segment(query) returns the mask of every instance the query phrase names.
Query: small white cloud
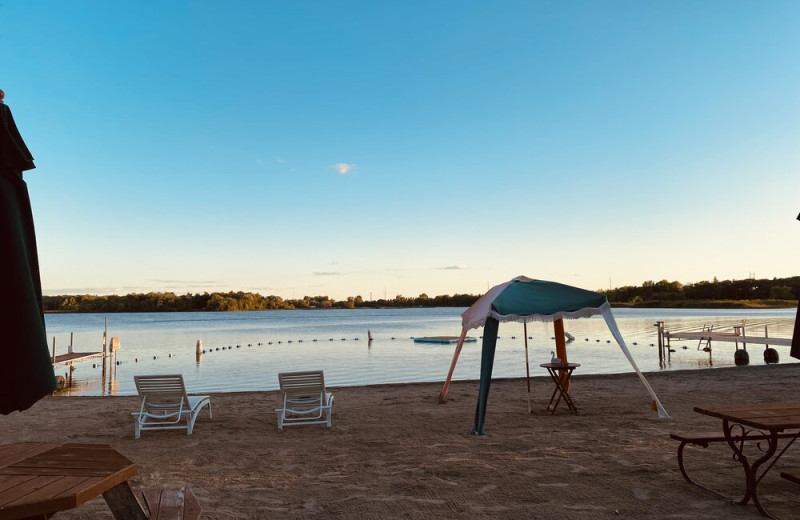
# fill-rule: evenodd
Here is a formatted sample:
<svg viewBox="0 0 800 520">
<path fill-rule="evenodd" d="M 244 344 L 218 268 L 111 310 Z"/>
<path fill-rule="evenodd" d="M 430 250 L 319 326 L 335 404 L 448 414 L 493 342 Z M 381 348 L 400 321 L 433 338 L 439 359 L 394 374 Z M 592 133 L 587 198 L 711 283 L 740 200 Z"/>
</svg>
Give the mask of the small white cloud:
<svg viewBox="0 0 800 520">
<path fill-rule="evenodd" d="M 467 266 L 461 265 L 455 265 L 453 266 L 447 266 L 439 268 L 439 269 L 444 270 L 467 270 L 468 268 Z"/>
<path fill-rule="evenodd" d="M 314 272 L 313 274 L 316 276 L 340 276 L 343 274 L 340 272 Z"/>
<path fill-rule="evenodd" d="M 348 174 L 351 170 L 352 171 L 358 168 L 355 164 L 343 163 L 337 163 L 332 166 L 339 174 L 344 175 Z"/>
<path fill-rule="evenodd" d="M 275 162 L 281 164 L 286 163 L 286 160 L 280 157 L 276 157 L 275 160 Z"/>
</svg>

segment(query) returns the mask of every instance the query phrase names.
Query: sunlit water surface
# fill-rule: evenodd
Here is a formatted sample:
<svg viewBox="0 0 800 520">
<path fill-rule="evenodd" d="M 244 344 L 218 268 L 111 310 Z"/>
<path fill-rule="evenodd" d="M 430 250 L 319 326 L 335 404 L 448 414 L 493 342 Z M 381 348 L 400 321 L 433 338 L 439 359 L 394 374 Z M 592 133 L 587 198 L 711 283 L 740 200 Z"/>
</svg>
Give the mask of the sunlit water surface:
<svg viewBox="0 0 800 520">
<path fill-rule="evenodd" d="M 113 368 L 104 379 L 99 360 L 78 363 L 73 374 L 73 386 L 61 393 L 72 395 L 134 395 L 134 374 L 183 373 L 189 392 L 226 392 L 276 389 L 278 372 L 322 368 L 329 386 L 346 386 L 385 383 L 443 381 L 449 369 L 455 346 L 414 343 L 414 336 L 459 336 L 461 307 L 429 309 L 380 309 L 230 312 L 83 314 L 47 314 L 46 319 L 50 347 L 55 339 L 57 354 L 65 354 L 71 335 L 75 352 L 102 351 L 103 333 L 107 321 L 108 337 L 119 337 L 121 345 Z M 659 365 L 655 321 L 664 321 L 667 331 L 699 331 L 705 325 L 714 325 L 714 330 L 730 332 L 745 319 L 747 336 L 763 336 L 766 326 L 770 337 L 791 337 L 796 309 L 752 310 L 616 309 L 613 314 L 641 371 L 701 369 L 734 365 L 734 343 L 713 342 L 711 354 L 698 349 L 697 341 L 673 342 L 674 351 L 665 367 Z M 576 374 L 622 373 L 633 370 L 612 337 L 601 316 L 587 319 L 565 320 L 565 328 L 576 340 L 567 345 L 569 361 L 582 364 Z M 524 377 L 526 372 L 524 326 L 519 323 L 501 324 L 493 377 Z M 527 325 L 531 376 L 547 375 L 538 365 L 548 361 L 555 347 L 552 324 L 536 322 Z M 464 345 L 453 379 L 475 379 L 479 378 L 482 327 L 469 332 L 478 341 Z M 749 345 L 750 365 L 763 364 L 763 345 Z M 796 362 L 788 356 L 789 347 L 777 346 L 781 363 Z M 196 344 L 200 339 L 206 352 L 198 362 L 196 358 Z M 57 375 L 65 375 L 69 369 L 57 366 Z M 370 330 L 374 341 L 367 341 Z"/>
</svg>

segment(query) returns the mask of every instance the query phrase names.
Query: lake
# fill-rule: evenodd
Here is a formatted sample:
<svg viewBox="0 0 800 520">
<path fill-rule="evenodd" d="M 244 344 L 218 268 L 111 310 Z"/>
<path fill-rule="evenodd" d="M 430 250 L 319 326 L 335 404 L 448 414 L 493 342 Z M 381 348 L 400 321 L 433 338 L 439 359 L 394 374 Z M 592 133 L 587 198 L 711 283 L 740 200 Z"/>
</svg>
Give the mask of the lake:
<svg viewBox="0 0 800 520">
<path fill-rule="evenodd" d="M 109 338 L 118 336 L 121 346 L 110 374 L 104 380 L 99 360 L 77 363 L 71 388 L 59 392 L 63 395 L 135 395 L 134 374 L 182 373 L 190 392 L 227 392 L 277 389 L 279 372 L 309 369 L 324 369 L 328 386 L 347 386 L 386 383 L 445 381 L 456 344 L 442 345 L 415 343 L 412 337 L 460 335 L 460 315 L 466 308 L 382 309 L 163 313 L 46 314 L 47 336 L 51 349 L 55 340 L 57 354 L 65 353 L 72 337 L 75 352 L 101 351 L 106 320 Z M 664 321 L 667 331 L 699 331 L 705 325 L 714 325 L 714 331 L 731 331 L 745 320 L 747 336 L 763 336 L 766 326 L 770 337 L 792 337 L 795 309 L 754 310 L 750 309 L 619 309 L 612 311 L 634 358 L 643 372 L 680 369 L 702 369 L 734 365 L 734 343 L 714 342 L 712 352 L 699 351 L 697 341 L 676 342 L 667 367 L 659 367 L 656 321 Z M 565 330 L 576 338 L 567 347 L 569 361 L 582 364 L 575 374 L 625 373 L 633 371 L 600 316 L 587 319 L 565 320 Z M 501 323 L 493 377 L 525 377 L 525 336 L 522 323 Z M 548 361 L 555 347 L 552 324 L 536 322 L 527 325 L 531 376 L 547 375 L 538 365 Z M 454 375 L 454 380 L 479 378 L 482 328 L 470 330 L 469 336 L 479 341 L 465 344 Z M 750 364 L 763 364 L 763 345 L 749 345 Z M 797 362 L 788 356 L 789 347 L 778 346 L 781 363 Z M 197 340 L 201 340 L 206 352 L 199 361 L 195 357 Z M 56 375 L 66 375 L 67 367 L 56 367 Z M 368 341 L 368 330 L 374 341 Z"/>
</svg>

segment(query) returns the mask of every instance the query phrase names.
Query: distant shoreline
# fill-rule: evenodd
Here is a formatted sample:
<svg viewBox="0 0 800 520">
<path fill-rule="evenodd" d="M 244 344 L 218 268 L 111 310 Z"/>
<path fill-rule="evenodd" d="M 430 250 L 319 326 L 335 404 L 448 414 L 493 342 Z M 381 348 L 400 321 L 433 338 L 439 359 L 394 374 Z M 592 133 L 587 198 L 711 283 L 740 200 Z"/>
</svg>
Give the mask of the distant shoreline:
<svg viewBox="0 0 800 520">
<path fill-rule="evenodd" d="M 791 300 L 651 300 L 633 304 L 626 302 L 609 302 L 613 308 L 652 309 L 664 308 L 685 309 L 793 309 L 797 307 L 798 302 Z M 250 312 L 239 310 L 206 310 L 198 309 L 153 311 L 147 310 L 127 310 L 122 309 L 111 311 L 100 311 L 96 310 L 80 311 L 45 310 L 45 314 L 60 314 L 103 313 L 107 314 L 122 313 L 176 312 Z M 418 306 L 377 306 L 363 305 L 352 309 L 338 308 L 344 310 L 375 309 L 399 309 L 422 308 Z M 332 310 L 323 308 L 297 308 L 295 309 L 253 309 L 257 310 L 308 311 L 323 310 Z M 437 306 L 425 308 L 442 308 L 461 307 L 463 306 Z"/>
<path fill-rule="evenodd" d="M 719 309 L 788 309 L 797 307 L 798 302 L 794 300 L 651 300 L 634 304 L 623 302 L 611 302 L 611 307 L 626 308 L 672 308 Z"/>
</svg>

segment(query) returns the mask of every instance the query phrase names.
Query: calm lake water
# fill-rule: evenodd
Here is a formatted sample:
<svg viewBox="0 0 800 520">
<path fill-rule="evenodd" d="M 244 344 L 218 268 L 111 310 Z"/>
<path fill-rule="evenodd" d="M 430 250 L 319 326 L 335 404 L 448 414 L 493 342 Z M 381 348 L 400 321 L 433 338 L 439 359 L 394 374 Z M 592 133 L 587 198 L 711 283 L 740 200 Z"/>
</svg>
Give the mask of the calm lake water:
<svg viewBox="0 0 800 520">
<path fill-rule="evenodd" d="M 121 346 L 109 378 L 103 379 L 100 361 L 79 362 L 73 374 L 73 386 L 61 393 L 69 395 L 135 395 L 134 374 L 183 373 L 189 392 L 226 392 L 276 389 L 278 372 L 321 368 L 330 387 L 384 383 L 445 381 L 456 344 L 438 345 L 415 343 L 412 337 L 435 336 L 459 336 L 461 307 L 430 309 L 385 309 L 174 313 L 48 314 L 46 320 L 50 348 L 55 338 L 57 354 L 65 354 L 72 333 L 75 352 L 102 351 L 103 331 L 107 319 L 108 337 L 119 337 Z M 705 325 L 714 325 L 714 331 L 729 331 L 746 320 L 746 335 L 763 336 L 765 325 L 771 337 L 791 338 L 796 309 L 746 310 L 620 309 L 613 311 L 621 331 L 639 367 L 644 372 L 677 369 L 700 369 L 734 365 L 734 343 L 714 342 L 712 354 L 697 349 L 697 341 L 673 342 L 675 350 L 667 367 L 659 368 L 655 321 L 664 321 L 667 331 L 698 331 Z M 567 345 L 569 361 L 582 364 L 576 374 L 620 373 L 633 371 L 600 316 L 587 319 L 565 320 L 565 328 L 576 340 Z M 521 323 L 501 324 L 493 377 L 525 377 L 525 337 Z M 528 329 L 531 376 L 547 375 L 538 365 L 548 361 L 555 346 L 551 324 L 529 323 Z M 453 379 L 475 379 L 479 378 L 482 327 L 469 332 L 478 341 L 464 345 Z M 751 365 L 763 364 L 763 345 L 749 345 Z M 777 346 L 781 363 L 796 362 L 788 356 L 789 347 Z M 201 340 L 206 351 L 199 363 L 195 356 L 197 340 Z M 67 367 L 56 367 L 56 375 L 67 374 Z M 374 339 L 368 342 L 368 330 Z"/>
</svg>

